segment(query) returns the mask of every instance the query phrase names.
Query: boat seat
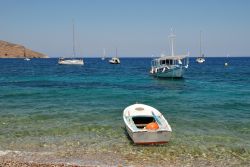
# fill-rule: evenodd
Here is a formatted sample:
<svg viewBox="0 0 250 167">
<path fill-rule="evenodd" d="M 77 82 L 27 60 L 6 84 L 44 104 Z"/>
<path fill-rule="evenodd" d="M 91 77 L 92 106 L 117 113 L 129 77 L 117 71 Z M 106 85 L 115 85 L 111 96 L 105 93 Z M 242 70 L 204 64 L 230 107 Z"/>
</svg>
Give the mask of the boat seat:
<svg viewBox="0 0 250 167">
<path fill-rule="evenodd" d="M 147 124 L 135 124 L 137 128 L 142 128 L 146 127 Z"/>
</svg>

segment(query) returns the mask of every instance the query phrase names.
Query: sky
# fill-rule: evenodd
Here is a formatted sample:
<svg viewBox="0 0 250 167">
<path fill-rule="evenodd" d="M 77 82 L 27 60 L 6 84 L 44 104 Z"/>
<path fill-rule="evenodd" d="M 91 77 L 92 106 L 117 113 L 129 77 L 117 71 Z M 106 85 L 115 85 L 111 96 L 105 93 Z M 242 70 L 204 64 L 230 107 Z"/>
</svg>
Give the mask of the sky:
<svg viewBox="0 0 250 167">
<path fill-rule="evenodd" d="M 119 57 L 142 57 L 159 56 L 162 54 L 170 54 L 169 36 L 172 27 L 176 35 L 175 48 L 175 54 L 184 54 L 189 51 L 191 56 L 195 57 L 199 56 L 200 44 L 200 31 L 202 31 L 202 49 L 205 55 L 209 57 L 230 55 L 231 56 L 250 56 L 250 0 L 134 0 L 0 0 L 0 40 L 2 40 L 23 45 L 31 49 L 45 54 L 51 57 L 65 57 L 72 56 L 73 21 L 75 26 L 75 43 L 76 53 L 78 57 L 97 57 L 103 54 L 104 47 L 108 57 L 114 56 L 117 47 Z"/>
</svg>

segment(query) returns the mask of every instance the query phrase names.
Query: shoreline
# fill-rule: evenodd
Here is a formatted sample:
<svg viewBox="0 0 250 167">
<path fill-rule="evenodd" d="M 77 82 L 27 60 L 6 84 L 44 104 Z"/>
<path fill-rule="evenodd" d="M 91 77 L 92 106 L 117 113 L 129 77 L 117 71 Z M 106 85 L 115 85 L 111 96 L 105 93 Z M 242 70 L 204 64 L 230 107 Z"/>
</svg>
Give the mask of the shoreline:
<svg viewBox="0 0 250 167">
<path fill-rule="evenodd" d="M 155 158 L 153 154 L 151 157 L 141 157 L 132 153 L 126 156 L 122 156 L 115 152 L 103 153 L 100 152 L 83 154 L 79 157 L 75 157 L 70 155 L 58 155 L 52 152 L 32 152 L 14 151 L 8 150 L 6 151 L 0 151 L 0 166 L 7 167 L 25 167 L 29 166 L 34 167 L 51 167 L 49 166 L 58 167 L 74 167 L 97 166 L 169 166 L 173 167 L 186 166 L 243 166 L 249 166 L 250 162 L 249 160 L 239 161 L 239 157 L 224 157 L 224 159 L 210 159 L 209 157 L 197 156 L 193 156 L 189 154 L 185 157 L 180 157 L 176 158 L 169 156 L 159 158 Z"/>
</svg>

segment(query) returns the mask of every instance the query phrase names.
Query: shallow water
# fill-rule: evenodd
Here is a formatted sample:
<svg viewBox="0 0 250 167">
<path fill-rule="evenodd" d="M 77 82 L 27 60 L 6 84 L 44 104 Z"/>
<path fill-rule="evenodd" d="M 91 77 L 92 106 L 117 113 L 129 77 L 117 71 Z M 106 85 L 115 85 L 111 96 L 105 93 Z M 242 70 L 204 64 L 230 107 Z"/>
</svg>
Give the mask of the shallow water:
<svg viewBox="0 0 250 167">
<path fill-rule="evenodd" d="M 248 164 L 250 157 L 250 70 L 250 58 L 230 58 L 228 67 L 224 67 L 225 58 L 207 58 L 205 64 L 196 64 L 194 59 L 190 59 L 190 65 L 184 79 L 175 80 L 171 79 L 165 80 L 155 78 L 149 75 L 150 64 L 151 58 L 121 58 L 121 65 L 110 65 L 106 60 L 87 58 L 84 66 L 65 66 L 57 65 L 57 59 L 33 59 L 27 62 L 21 59 L 0 59 L 0 150 L 36 151 L 41 152 L 51 151 L 58 157 L 70 157 L 77 161 L 84 154 L 93 155 L 102 153 L 106 154 L 114 152 L 118 155 L 118 159 L 122 157 L 122 163 L 126 164 L 132 156 L 134 161 L 139 162 L 143 156 L 144 160 L 150 157 L 154 162 L 175 161 L 186 162 L 198 160 L 205 161 L 216 161 L 225 162 L 231 159 L 240 164 Z M 137 102 L 150 105 L 161 111 L 172 127 L 173 131 L 171 140 L 169 144 L 158 146 L 135 146 L 127 136 L 122 118 L 122 113 L 124 108 Z"/>
</svg>

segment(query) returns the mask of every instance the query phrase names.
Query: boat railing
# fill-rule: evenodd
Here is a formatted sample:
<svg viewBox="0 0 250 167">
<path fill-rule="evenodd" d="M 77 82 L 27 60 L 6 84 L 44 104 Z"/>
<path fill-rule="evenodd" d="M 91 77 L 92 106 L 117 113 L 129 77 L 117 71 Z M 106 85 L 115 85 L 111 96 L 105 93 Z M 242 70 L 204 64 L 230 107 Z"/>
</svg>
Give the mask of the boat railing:
<svg viewBox="0 0 250 167">
<path fill-rule="evenodd" d="M 174 60 L 170 63 L 162 64 L 161 65 L 160 60 L 156 59 L 157 60 L 152 60 L 151 62 L 151 66 L 153 67 L 160 68 L 164 67 L 163 68 L 167 66 L 179 65 L 183 65 L 184 66 L 188 65 L 189 61 L 189 58 L 188 57 L 184 57 L 186 58 Z"/>
</svg>

